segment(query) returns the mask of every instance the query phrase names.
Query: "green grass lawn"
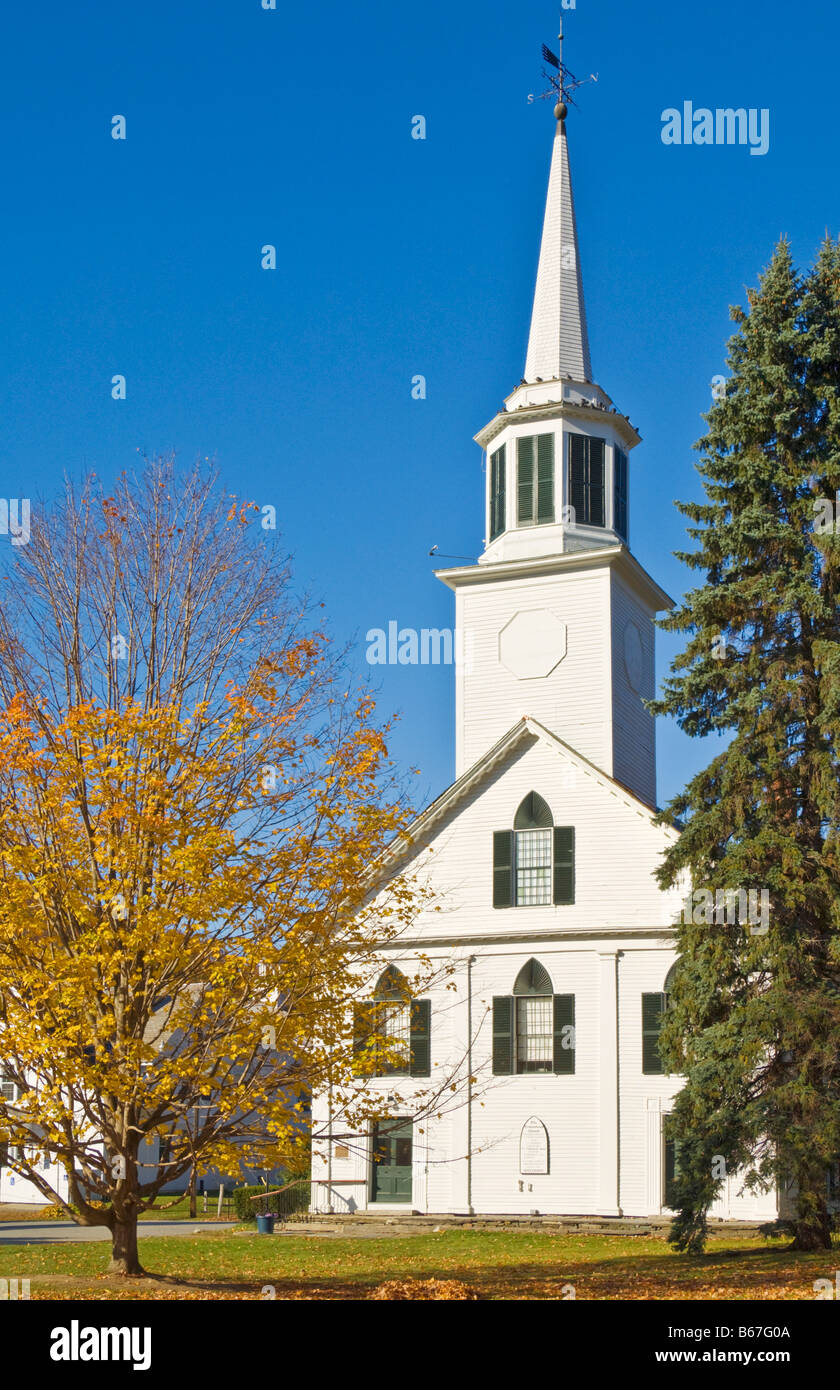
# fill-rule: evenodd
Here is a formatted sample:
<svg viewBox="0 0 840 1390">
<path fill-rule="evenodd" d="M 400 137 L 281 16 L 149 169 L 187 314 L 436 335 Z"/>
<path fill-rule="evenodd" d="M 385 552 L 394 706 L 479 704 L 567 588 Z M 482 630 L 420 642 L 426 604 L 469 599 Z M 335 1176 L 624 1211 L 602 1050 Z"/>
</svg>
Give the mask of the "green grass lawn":
<svg viewBox="0 0 840 1390">
<path fill-rule="evenodd" d="M 487 1299 L 564 1299 L 573 1285 L 576 1299 L 814 1299 L 814 1279 L 834 1277 L 838 1252 L 815 1255 L 789 1254 L 785 1242 L 724 1236 L 712 1241 L 703 1257 L 676 1255 L 661 1238 L 463 1230 L 428 1234 L 361 1239 L 324 1237 L 236 1235 L 225 1230 L 190 1238 L 141 1237 L 141 1259 L 156 1281 L 119 1281 L 103 1274 L 109 1257 L 107 1245 L 78 1243 L 54 1246 L 0 1246 L 0 1277 L 30 1277 L 32 1298 L 90 1297 L 360 1299 L 385 1280 L 438 1278 L 466 1282 Z M 262 1292 L 270 1284 L 275 1294 Z"/>
<path fill-rule="evenodd" d="M 139 1221 L 189 1219 L 189 1195 L 179 1195 L 173 1206 L 161 1206 L 141 1214 Z M 24 1222 L 56 1219 L 62 1221 L 69 1220 L 63 1213 L 54 1218 L 42 1216 L 46 1204 L 42 1206 L 18 1207 L 5 1211 L 0 1207 L 0 1223 L 12 1221 L 16 1223 Z M 199 1194 L 196 1199 L 196 1220 L 203 1221 L 216 1220 L 218 1196 L 208 1195 L 207 1208 L 206 1213 L 203 1204 L 203 1195 Z M 227 1201 L 227 1206 L 223 1202 L 222 1221 L 237 1220 L 232 1201 Z M 164 1197 L 163 1202 L 170 1201 Z"/>
</svg>

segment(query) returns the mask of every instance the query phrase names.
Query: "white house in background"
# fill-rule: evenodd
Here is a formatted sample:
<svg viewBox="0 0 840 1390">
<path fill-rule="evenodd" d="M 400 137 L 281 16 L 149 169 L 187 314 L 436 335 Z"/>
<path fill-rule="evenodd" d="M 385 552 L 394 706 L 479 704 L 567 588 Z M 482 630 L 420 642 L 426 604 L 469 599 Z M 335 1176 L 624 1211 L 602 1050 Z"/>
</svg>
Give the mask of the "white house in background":
<svg viewBox="0 0 840 1390">
<path fill-rule="evenodd" d="M 476 439 L 486 454 L 486 546 L 476 564 L 437 572 L 455 596 L 455 621 L 471 645 L 471 662 L 456 665 L 456 780 L 411 827 L 417 864 L 432 847 L 428 879 L 444 911 L 424 910 L 410 936 L 383 950 L 379 997 L 391 1032 L 405 1041 L 405 1067 L 366 1084 L 382 1093 L 385 1118 L 368 1133 L 352 1134 L 322 1095 L 313 1103 L 314 1156 L 312 1208 L 317 1211 L 381 1208 L 432 1213 L 543 1213 L 647 1216 L 667 1212 L 674 1153 L 664 1125 L 681 1081 L 662 1072 L 656 1039 L 674 952 L 671 928 L 682 904 L 659 889 L 654 874 L 673 831 L 655 824 L 655 727 L 641 701 L 654 695 L 654 616 L 673 604 L 629 549 L 629 457 L 641 436 L 592 378 L 563 106 L 558 105 L 545 218 L 524 379 Z M 776 1193 L 749 1194 L 736 1174 L 727 1180 L 712 1216 L 771 1220 L 777 1212 Z M 420 952 L 455 973 L 411 1007 L 394 1002 L 395 971 L 412 977 Z M 436 1119 L 419 1099 L 456 1068 L 460 1084 Z M 476 1078 L 472 1096 L 462 1082 L 468 1073 Z"/>
<path fill-rule="evenodd" d="M 48 1201 L 31 1180 L 14 1171 L 10 1161 L 15 1155 L 0 1125 L 0 1203 L 45 1206 Z M 280 1170 L 256 1169 L 240 1163 L 235 1174 L 225 1174 L 213 1167 L 197 1178 L 197 1193 L 217 1191 L 222 1182 L 228 1192 L 235 1186 L 244 1183 L 254 1185 L 263 1180 L 270 1182 L 279 1177 Z M 24 1147 L 28 1161 L 38 1167 L 49 1186 L 66 1200 L 68 1195 L 68 1178 L 63 1166 L 55 1162 L 34 1140 Z M 138 1170 L 141 1183 L 156 1178 L 160 1159 L 165 1158 L 161 1139 L 155 1136 L 141 1141 L 138 1153 Z M 177 1035 L 168 1029 L 168 1012 L 165 1006 L 152 1017 L 145 1036 L 158 1047 L 177 1046 Z M 2 1053 L 2 1034 L 0 1034 L 0 1095 L 12 1108 L 19 1098 L 19 1089 L 14 1079 L 4 1067 Z M 162 1185 L 161 1198 L 169 1198 L 189 1189 L 189 1172 Z M 192 1121 L 197 1121 L 201 1105 L 192 1110 Z M 102 1152 L 103 1144 L 92 1142 L 94 1150 Z"/>
</svg>

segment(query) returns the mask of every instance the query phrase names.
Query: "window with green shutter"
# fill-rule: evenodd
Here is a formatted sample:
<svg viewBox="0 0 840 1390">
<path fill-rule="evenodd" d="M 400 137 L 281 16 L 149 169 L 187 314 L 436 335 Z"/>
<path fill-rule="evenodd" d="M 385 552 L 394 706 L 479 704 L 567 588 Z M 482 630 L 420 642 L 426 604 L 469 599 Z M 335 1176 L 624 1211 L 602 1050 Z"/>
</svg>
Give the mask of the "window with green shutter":
<svg viewBox="0 0 840 1390">
<path fill-rule="evenodd" d="M 524 526 L 547 524 L 553 522 L 555 517 L 554 490 L 554 434 L 546 433 L 522 438 L 517 441 L 517 525 Z"/>
<path fill-rule="evenodd" d="M 575 998 L 574 994 L 562 995 L 558 994 L 553 996 L 553 1053 L 555 1074 L 574 1074 L 575 1070 L 576 1040 L 575 1021 Z"/>
<path fill-rule="evenodd" d="M 531 791 L 524 799 L 516 812 L 513 831 L 504 830 L 493 833 L 493 906 L 499 908 L 550 905 L 573 905 L 575 901 L 575 827 L 555 827 L 548 804 L 537 794 Z"/>
<path fill-rule="evenodd" d="M 555 905 L 573 905 L 575 901 L 575 827 L 554 827 L 553 879 L 553 901 Z"/>
<path fill-rule="evenodd" d="M 628 465 L 627 454 L 622 450 L 616 447 L 614 451 L 614 528 L 624 541 L 628 541 Z"/>
<path fill-rule="evenodd" d="M 430 1045 L 431 1001 L 426 999 L 412 1001 L 411 1006 L 410 1035 L 410 1075 L 415 1076 L 429 1076 L 431 1071 L 430 1058 Z"/>
<path fill-rule="evenodd" d="M 667 996 L 664 992 L 642 993 L 642 1068 L 644 1075 L 664 1074 L 664 1068 L 660 1054 L 659 1039 L 663 1018 L 667 1005 Z"/>
<path fill-rule="evenodd" d="M 605 457 L 606 441 L 602 438 L 572 433 L 568 437 L 569 500 L 574 511 L 574 520 L 577 525 L 605 526 Z"/>
<path fill-rule="evenodd" d="M 381 1076 L 394 1075 L 430 1075 L 430 1049 L 431 1001 L 427 999 L 410 999 L 408 982 L 397 968 L 389 965 L 379 979 L 372 999 L 354 1003 L 353 1075 Z"/>
<path fill-rule="evenodd" d="M 491 542 L 506 529 L 506 446 L 505 444 L 490 457 L 490 534 L 489 538 Z"/>
<path fill-rule="evenodd" d="M 493 998 L 492 1070 L 494 1075 L 510 1075 L 513 1071 L 513 998 L 509 996 L 502 996 Z"/>
<path fill-rule="evenodd" d="M 369 1074 L 369 1058 L 366 1054 L 371 1042 L 374 1031 L 373 1005 L 366 1001 L 354 1003 L 353 1008 L 353 1074 L 357 1076 L 363 1074 Z"/>
<path fill-rule="evenodd" d="M 542 1074 L 573 1075 L 575 1071 L 576 1039 L 575 1032 L 575 996 L 570 994 L 553 994 L 551 978 L 543 965 L 532 959 L 518 973 L 511 997 L 498 996 L 493 999 L 493 1073 L 497 1075 L 524 1074 Z"/>
<path fill-rule="evenodd" d="M 493 833 L 493 908 L 506 908 L 514 905 L 513 878 L 514 831 L 504 830 Z"/>
</svg>

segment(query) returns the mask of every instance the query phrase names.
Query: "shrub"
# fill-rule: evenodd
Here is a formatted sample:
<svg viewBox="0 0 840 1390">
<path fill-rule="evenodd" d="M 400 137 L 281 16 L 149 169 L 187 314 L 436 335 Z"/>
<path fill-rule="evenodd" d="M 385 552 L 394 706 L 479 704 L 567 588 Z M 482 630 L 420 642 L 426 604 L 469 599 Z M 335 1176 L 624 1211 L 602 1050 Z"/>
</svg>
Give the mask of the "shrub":
<svg viewBox="0 0 840 1390">
<path fill-rule="evenodd" d="M 49 1220 L 67 1220 L 69 1219 L 64 1209 L 58 1204 L 52 1203 L 39 1210 L 36 1219 Z M 99 1210 L 106 1210 L 107 1204 L 99 1201 L 94 1201 L 89 1204 Z M 70 1208 L 75 1211 L 75 1208 Z"/>
<path fill-rule="evenodd" d="M 261 1216 L 268 1207 L 268 1198 L 260 1196 L 267 1190 L 263 1187 L 243 1187 L 234 1187 L 234 1210 L 239 1220 L 256 1220 L 257 1216 Z M 261 1197 L 260 1201 L 252 1202 L 251 1197 Z"/>
</svg>

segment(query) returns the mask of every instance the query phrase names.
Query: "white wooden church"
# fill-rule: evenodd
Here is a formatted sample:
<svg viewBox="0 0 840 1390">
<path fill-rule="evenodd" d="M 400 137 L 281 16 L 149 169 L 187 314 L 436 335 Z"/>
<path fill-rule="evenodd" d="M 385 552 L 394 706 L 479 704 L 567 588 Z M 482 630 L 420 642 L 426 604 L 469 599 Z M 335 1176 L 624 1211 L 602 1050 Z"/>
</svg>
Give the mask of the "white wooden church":
<svg viewBox="0 0 840 1390">
<path fill-rule="evenodd" d="M 422 1213 L 649 1215 L 667 1213 L 675 1155 L 665 1124 L 681 1079 L 663 1074 L 656 1041 L 674 955 L 670 926 L 682 910 L 678 894 L 663 894 L 653 876 L 672 831 L 655 824 L 655 730 L 642 701 L 654 695 L 654 616 L 674 603 L 635 559 L 630 548 L 629 459 L 641 436 L 592 377 L 568 151 L 565 106 L 558 103 L 546 207 L 524 379 L 475 439 L 486 454 L 486 547 L 475 565 L 436 572 L 454 594 L 456 628 L 469 635 L 471 661 L 456 666 L 456 781 L 417 819 L 411 830 L 418 859 L 432 847 L 430 881 L 442 910 L 422 913 L 411 936 L 383 950 L 378 996 L 388 1010 L 389 1030 L 405 1041 L 405 1065 L 366 1083 L 382 1093 L 384 1118 L 366 1134 L 350 1134 L 322 1096 L 314 1102 L 313 1210 L 342 1212 L 381 1208 Z M 736 1174 L 727 1179 L 712 1217 L 769 1220 L 776 1216 L 776 1193 L 752 1194 Z M 390 983 L 416 974 L 418 953 L 456 967 L 449 979 L 413 1005 L 387 1005 Z M 452 1073 L 462 1082 L 436 1119 L 419 1099 Z"/>
</svg>

